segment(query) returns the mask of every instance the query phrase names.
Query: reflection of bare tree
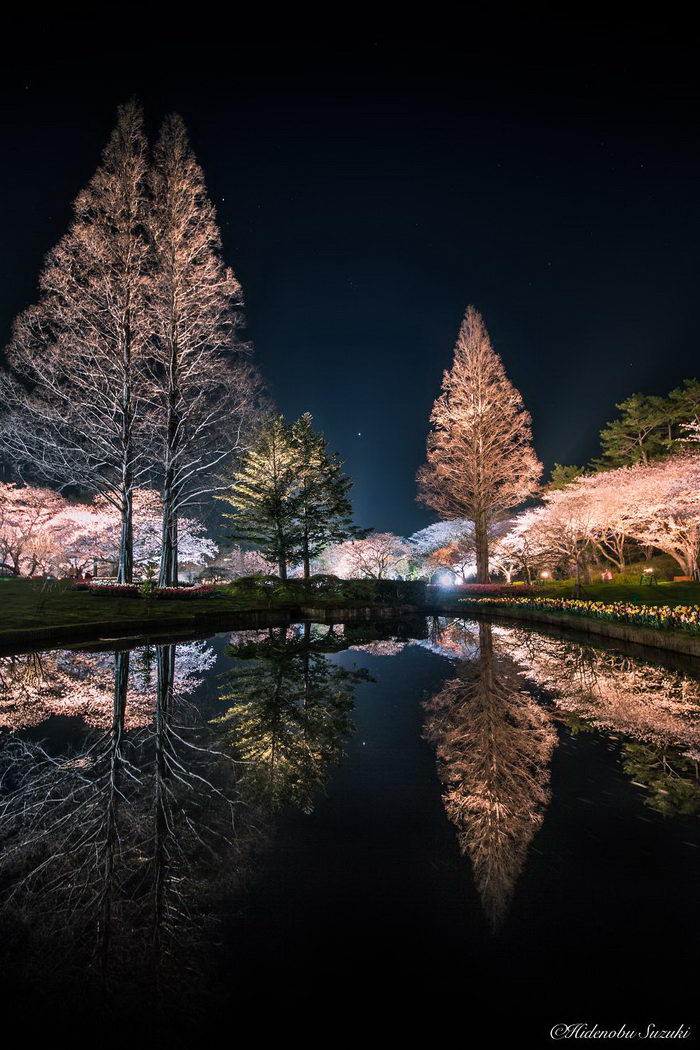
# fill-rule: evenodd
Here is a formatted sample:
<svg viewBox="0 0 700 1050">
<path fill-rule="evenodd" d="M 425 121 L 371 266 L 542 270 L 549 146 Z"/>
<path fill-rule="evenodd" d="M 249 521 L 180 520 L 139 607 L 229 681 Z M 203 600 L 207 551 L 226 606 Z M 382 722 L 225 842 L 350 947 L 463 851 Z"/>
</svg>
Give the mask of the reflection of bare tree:
<svg viewBox="0 0 700 1050">
<path fill-rule="evenodd" d="M 622 734 L 632 741 L 623 745 L 623 765 L 633 779 L 650 787 L 650 805 L 664 813 L 697 811 L 700 806 L 700 786 L 698 782 L 698 763 L 700 759 L 700 684 L 696 678 L 619 653 L 602 650 L 549 636 L 514 629 L 507 632 L 509 652 L 522 668 L 524 677 L 545 691 L 558 711 L 570 721 L 576 719 L 596 728 Z"/>
<path fill-rule="evenodd" d="M 364 671 L 349 671 L 327 659 L 327 654 L 348 647 L 347 633 L 340 634 L 333 628 L 313 628 L 308 623 L 290 628 L 284 627 L 236 637 L 230 651 L 240 662 L 227 677 L 221 699 L 231 704 L 225 715 L 217 720 L 223 743 L 245 762 L 241 787 L 248 796 L 274 808 L 290 801 L 307 813 L 312 810 L 314 793 L 325 783 L 328 767 L 341 758 L 344 740 L 352 730 L 350 716 L 356 683 L 368 679 Z"/>
<path fill-rule="evenodd" d="M 240 850 L 234 819 L 237 802 L 234 765 L 229 758 L 208 747 L 205 732 L 182 684 L 193 686 L 199 680 L 192 667 L 200 661 L 184 645 L 183 666 L 178 672 L 175 646 L 158 646 L 155 655 L 156 672 L 149 704 L 153 714 L 150 726 L 128 729 L 129 688 L 134 676 L 133 653 L 114 654 L 112 719 L 107 731 L 90 730 L 81 751 L 55 756 L 46 747 L 16 735 L 4 738 L 0 753 L 0 879 L 3 921 L 25 930 L 31 964 L 27 970 L 38 980 L 53 972 L 59 985 L 69 987 L 82 973 L 85 989 L 124 1002 L 150 988 L 156 1002 L 164 988 L 183 1005 L 183 991 L 192 985 L 193 972 L 205 956 L 203 934 L 210 895 L 219 891 L 222 869 L 234 873 Z"/>
<path fill-rule="evenodd" d="M 494 650 L 492 626 L 482 622 L 478 627 L 479 651 L 473 659 L 458 663 L 459 676 L 447 682 L 427 703 L 426 737 L 435 745 L 441 779 L 445 788 L 444 803 L 448 816 L 457 829 L 460 849 L 470 857 L 476 883 L 485 912 L 495 929 L 504 917 L 533 836 L 541 824 L 549 797 L 549 761 L 557 736 L 544 710 L 523 690 L 514 663 Z"/>
</svg>

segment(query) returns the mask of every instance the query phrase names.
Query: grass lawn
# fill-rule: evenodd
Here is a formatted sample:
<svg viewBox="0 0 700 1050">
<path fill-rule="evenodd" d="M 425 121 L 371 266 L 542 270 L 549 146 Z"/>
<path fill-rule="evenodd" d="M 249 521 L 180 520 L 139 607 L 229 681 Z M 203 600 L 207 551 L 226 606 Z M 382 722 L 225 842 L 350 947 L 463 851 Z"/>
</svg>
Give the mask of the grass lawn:
<svg viewBox="0 0 700 1050">
<path fill-rule="evenodd" d="M 693 605 L 700 604 L 700 583 L 684 583 L 660 582 L 651 586 L 647 584 L 619 583 L 612 581 L 607 583 L 598 582 L 583 586 L 581 596 L 582 600 L 612 602 L 627 602 L 657 605 Z M 573 579 L 563 581 L 552 581 L 537 589 L 538 596 L 559 599 L 572 597 L 574 583 Z"/>
<path fill-rule="evenodd" d="M 113 595 L 97 595 L 75 588 L 70 581 L 52 581 L 47 584 L 38 579 L 0 577 L 0 641 L 4 632 L 35 628 L 78 625 L 89 623 L 176 619 L 191 619 L 193 623 L 199 613 L 232 613 L 255 610 L 279 609 L 304 602 L 317 608 L 347 607 L 372 604 L 370 600 L 330 595 L 315 594 L 307 598 L 297 590 L 285 598 L 251 594 L 250 589 L 237 589 L 235 583 L 221 586 L 209 597 L 191 600 L 132 597 Z"/>
<path fill-rule="evenodd" d="M 222 589 L 210 597 L 191 601 L 94 595 L 75 589 L 69 581 L 56 581 L 46 584 L 39 580 L 8 578 L 0 578 L 0 632 L 27 628 L 48 627 L 98 622 L 191 617 L 203 612 L 233 612 L 251 608 L 251 602 Z"/>
</svg>

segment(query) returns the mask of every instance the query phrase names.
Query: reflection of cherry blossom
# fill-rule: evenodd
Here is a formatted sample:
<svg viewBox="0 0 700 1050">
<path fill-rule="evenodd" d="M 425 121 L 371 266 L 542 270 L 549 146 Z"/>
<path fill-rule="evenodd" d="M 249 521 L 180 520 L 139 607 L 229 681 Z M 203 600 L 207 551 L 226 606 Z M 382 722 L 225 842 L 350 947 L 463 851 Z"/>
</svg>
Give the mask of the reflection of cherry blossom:
<svg viewBox="0 0 700 1050">
<path fill-rule="evenodd" d="M 349 649 L 353 651 L 362 651 L 377 656 L 393 656 L 397 655 L 404 650 L 409 643 L 405 641 L 401 641 L 390 639 L 386 639 L 367 643 L 349 646 Z"/>
<path fill-rule="evenodd" d="M 35 653 L 0 658 L 0 728 L 18 730 L 41 724 L 52 716 L 78 717 L 87 725 L 98 729 L 111 726 L 113 703 L 115 655 L 111 653 L 61 650 L 39 654 Z M 129 664 L 128 697 L 125 712 L 125 729 L 134 729 L 148 725 L 152 720 L 155 701 L 156 677 L 154 648 L 141 647 L 132 651 Z M 204 674 L 214 665 L 215 653 L 206 642 L 191 642 L 179 646 L 174 679 L 174 695 L 178 698 L 188 696 L 200 685 Z"/>
<path fill-rule="evenodd" d="M 664 747 L 674 747 L 689 756 L 700 752 L 700 682 L 682 673 L 639 661 L 621 654 L 580 645 L 544 635 L 515 630 L 508 631 L 510 654 L 523 669 L 522 676 L 547 691 L 557 709 L 576 713 L 599 728 L 626 734 L 638 740 Z"/>
</svg>

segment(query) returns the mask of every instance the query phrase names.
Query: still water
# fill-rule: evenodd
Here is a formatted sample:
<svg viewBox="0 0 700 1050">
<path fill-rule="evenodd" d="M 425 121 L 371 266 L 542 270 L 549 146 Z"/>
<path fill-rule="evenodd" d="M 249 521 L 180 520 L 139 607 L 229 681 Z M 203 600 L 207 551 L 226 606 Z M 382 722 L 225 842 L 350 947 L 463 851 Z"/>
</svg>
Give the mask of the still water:
<svg viewBox="0 0 700 1050">
<path fill-rule="evenodd" d="M 457 1024 L 468 1044 L 484 1025 L 495 1041 L 529 1037 L 545 1046 L 555 1023 L 667 1028 L 696 1025 L 699 850 L 700 668 L 647 652 L 613 651 L 531 630 L 470 621 L 420 618 L 393 625 L 297 625 L 111 651 L 68 650 L 0 657 L 0 982 L 3 1017 L 32 1017 L 32 1027 L 99 1023 L 102 1041 L 128 1015 L 133 1046 L 153 1032 L 203 1038 L 224 1027 L 230 1038 L 252 1024 L 268 1040 L 295 1020 L 311 1042 L 334 1042 L 339 1033 L 403 1036 L 425 1022 L 440 1039 Z"/>
</svg>

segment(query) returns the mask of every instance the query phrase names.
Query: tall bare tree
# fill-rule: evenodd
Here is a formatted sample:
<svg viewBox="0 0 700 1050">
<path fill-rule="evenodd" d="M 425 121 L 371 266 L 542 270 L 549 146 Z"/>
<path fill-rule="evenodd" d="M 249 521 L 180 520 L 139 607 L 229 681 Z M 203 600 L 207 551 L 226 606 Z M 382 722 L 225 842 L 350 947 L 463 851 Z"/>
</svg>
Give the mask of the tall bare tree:
<svg viewBox="0 0 700 1050">
<path fill-rule="evenodd" d="M 151 177 L 152 204 L 149 224 L 155 259 L 151 296 L 152 317 L 155 336 L 155 359 L 153 371 L 153 398 L 158 407 L 158 428 L 163 492 L 162 550 L 159 581 L 163 587 L 177 583 L 177 520 L 182 507 L 197 501 L 216 487 L 216 471 L 240 446 L 255 403 L 259 379 L 236 335 L 242 298 L 239 283 L 222 259 L 220 235 L 213 206 L 207 194 L 203 173 L 192 151 L 182 118 L 172 114 L 164 123 L 155 149 Z"/>
<path fill-rule="evenodd" d="M 146 144 L 141 107 L 132 101 L 119 109 L 117 125 L 103 153 L 102 163 L 88 185 L 75 201 L 73 222 L 67 234 L 48 255 L 40 281 L 40 300 L 18 317 L 7 356 L 13 375 L 4 379 L 2 394 L 10 407 L 0 427 L 0 440 L 8 457 L 31 474 L 61 485 L 77 485 L 105 495 L 119 510 L 121 525 L 118 577 L 121 582 L 131 581 L 133 565 L 132 492 L 148 470 L 145 403 L 140 394 L 148 335 L 145 308 L 148 250 L 145 234 L 146 200 Z"/>
<path fill-rule="evenodd" d="M 430 419 L 432 427 L 427 440 L 427 461 L 418 472 L 419 500 L 447 518 L 468 518 L 474 525 L 478 582 L 489 582 L 489 527 L 503 514 L 533 494 L 543 470 L 531 446 L 531 419 L 524 407 L 521 396 L 507 378 L 501 359 L 492 347 L 483 319 L 473 306 L 469 306 L 459 332 L 452 368 L 444 373 L 441 393 L 434 403 Z"/>
</svg>

